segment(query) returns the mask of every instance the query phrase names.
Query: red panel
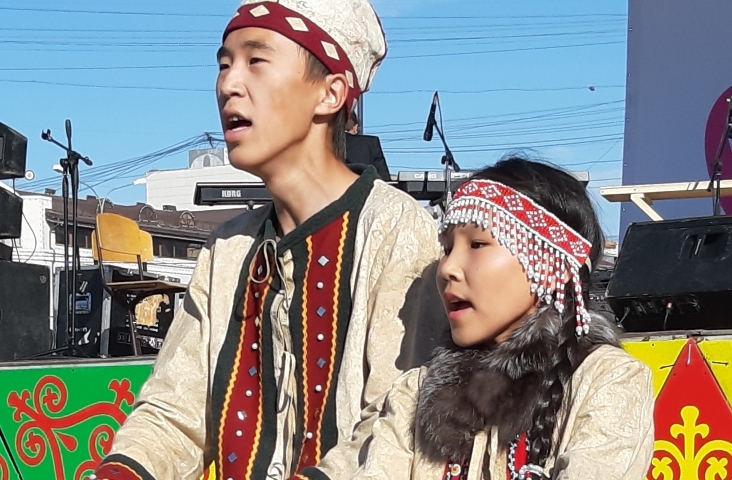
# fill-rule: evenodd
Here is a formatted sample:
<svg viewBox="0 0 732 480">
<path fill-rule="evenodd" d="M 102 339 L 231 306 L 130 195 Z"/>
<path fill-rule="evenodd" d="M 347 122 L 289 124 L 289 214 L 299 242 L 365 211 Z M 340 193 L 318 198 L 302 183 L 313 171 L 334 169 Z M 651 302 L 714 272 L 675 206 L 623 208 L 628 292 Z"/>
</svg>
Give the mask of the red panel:
<svg viewBox="0 0 732 480">
<path fill-rule="evenodd" d="M 727 480 L 732 473 L 732 411 L 694 339 L 690 339 L 682 350 L 656 402 L 654 419 L 656 434 L 655 452 L 648 478 L 661 480 L 701 478 Z"/>
</svg>

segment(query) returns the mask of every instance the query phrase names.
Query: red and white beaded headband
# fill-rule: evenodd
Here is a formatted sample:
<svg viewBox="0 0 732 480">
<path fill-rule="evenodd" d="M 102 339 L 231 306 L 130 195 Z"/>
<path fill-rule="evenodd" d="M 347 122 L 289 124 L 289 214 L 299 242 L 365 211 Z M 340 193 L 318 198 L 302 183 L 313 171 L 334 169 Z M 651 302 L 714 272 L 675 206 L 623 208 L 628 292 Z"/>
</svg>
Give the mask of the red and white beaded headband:
<svg viewBox="0 0 732 480">
<path fill-rule="evenodd" d="M 490 180 L 474 179 L 465 183 L 458 188 L 447 208 L 442 227 L 443 231 L 453 225 L 464 225 L 472 223 L 484 229 L 489 229 L 498 242 L 516 255 L 523 266 L 531 283 L 532 293 L 536 293 L 542 302 L 553 306 L 561 314 L 565 308 L 565 277 L 573 282 L 577 335 L 588 334 L 590 318 L 585 305 L 579 271 L 585 263 L 591 268 L 589 257 L 592 246 L 590 242 L 555 216 L 526 196 L 506 185 Z"/>
</svg>

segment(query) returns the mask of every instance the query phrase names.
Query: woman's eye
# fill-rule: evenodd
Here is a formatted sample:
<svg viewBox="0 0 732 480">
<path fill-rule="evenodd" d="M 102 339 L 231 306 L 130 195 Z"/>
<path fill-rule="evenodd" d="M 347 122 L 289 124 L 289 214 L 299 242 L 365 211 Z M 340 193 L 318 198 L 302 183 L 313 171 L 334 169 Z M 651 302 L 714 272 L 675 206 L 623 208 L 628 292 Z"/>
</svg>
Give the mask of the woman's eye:
<svg viewBox="0 0 732 480">
<path fill-rule="evenodd" d="M 479 249 L 486 246 L 487 244 L 486 242 L 478 241 L 474 241 L 472 242 L 471 243 L 471 248 L 474 249 Z"/>
<path fill-rule="evenodd" d="M 220 63 L 219 66 L 219 71 L 223 71 L 229 68 L 230 66 L 228 64 L 224 63 Z"/>
<path fill-rule="evenodd" d="M 256 64 L 264 61 L 263 59 L 254 57 L 255 58 L 251 58 L 249 64 L 250 62 L 250 65 Z"/>
</svg>

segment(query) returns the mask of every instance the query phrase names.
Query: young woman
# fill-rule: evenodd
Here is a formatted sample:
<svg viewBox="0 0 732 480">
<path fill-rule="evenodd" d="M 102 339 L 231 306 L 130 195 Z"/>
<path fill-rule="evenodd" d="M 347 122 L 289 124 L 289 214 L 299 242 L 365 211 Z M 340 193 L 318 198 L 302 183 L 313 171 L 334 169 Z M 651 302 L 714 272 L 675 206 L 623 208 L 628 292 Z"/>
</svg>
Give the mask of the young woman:
<svg viewBox="0 0 732 480">
<path fill-rule="evenodd" d="M 590 273 L 601 257 L 604 241 L 599 222 L 583 186 L 571 176 L 549 165 L 512 157 L 480 171 L 458 189 L 448 207 L 441 235 L 444 251 L 436 277 L 450 321 L 451 342 L 437 350 L 431 364 L 404 374 L 389 392 L 381 418 L 374 424 L 373 437 L 364 463 L 355 477 L 359 479 L 468 480 L 489 479 L 643 479 L 653 454 L 653 396 L 650 370 L 621 349 L 613 325 L 587 310 Z"/>
</svg>

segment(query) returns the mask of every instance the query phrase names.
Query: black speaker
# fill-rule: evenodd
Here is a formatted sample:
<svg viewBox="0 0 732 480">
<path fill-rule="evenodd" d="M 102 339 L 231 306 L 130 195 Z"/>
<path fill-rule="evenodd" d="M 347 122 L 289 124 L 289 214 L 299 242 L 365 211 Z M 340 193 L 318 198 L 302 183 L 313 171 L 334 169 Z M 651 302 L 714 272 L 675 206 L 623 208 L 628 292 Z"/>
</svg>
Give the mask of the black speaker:
<svg viewBox="0 0 732 480">
<path fill-rule="evenodd" d="M 607 292 L 606 298 L 625 330 L 631 332 L 651 332 L 669 330 L 703 330 L 732 329 L 732 217 L 709 217 L 704 218 L 630 224 L 628 229 Z"/>
<path fill-rule="evenodd" d="M 77 273 L 75 341 L 78 350 L 91 357 L 107 356 L 118 357 L 134 355 L 129 333 L 129 315 L 125 307 L 111 296 L 103 287 L 101 273 L 98 266 L 83 266 Z M 140 340 L 142 354 L 157 354 L 161 347 L 165 336 L 172 321 L 177 303 L 175 298 L 168 298 L 168 303 L 159 305 L 156 314 L 156 321 L 147 325 L 137 324 L 137 334 Z M 57 282 L 56 347 L 60 348 L 68 345 L 68 322 L 66 294 L 66 275 L 64 269 L 57 269 Z M 104 273 L 107 282 L 139 281 L 139 275 L 127 269 L 106 265 Z M 145 279 L 155 279 L 159 276 L 146 273 Z"/>
<path fill-rule="evenodd" d="M 52 347 L 52 332 L 50 326 L 50 271 L 48 267 L 15 262 L 0 261 L 0 338 L 0 361 L 10 361 L 47 351 Z"/>
<path fill-rule="evenodd" d="M 0 239 L 19 238 L 21 234 L 22 216 L 22 208 L 23 202 L 22 198 L 13 192 L 4 188 L 0 187 Z"/>
<path fill-rule="evenodd" d="M 6 179 L 21 178 L 25 177 L 27 148 L 27 138 L 6 125 L 0 123 L 0 179 Z"/>
<path fill-rule="evenodd" d="M 99 266 L 83 266 L 77 273 L 77 286 L 75 306 L 76 312 L 75 332 L 74 336 L 77 349 L 90 357 L 109 356 L 109 334 L 112 324 L 124 324 L 127 313 L 123 306 L 113 300 L 104 290 Z M 66 298 L 66 272 L 62 269 L 58 269 L 56 275 L 56 325 L 55 330 L 56 348 L 62 348 L 68 346 L 68 302 Z M 111 282 L 111 271 L 108 267 L 105 272 Z M 69 271 L 69 278 L 73 286 L 73 280 Z M 73 289 L 69 299 L 73 298 Z"/>
<path fill-rule="evenodd" d="M 136 326 L 136 333 L 141 345 L 141 353 L 145 355 L 154 355 L 158 353 L 162 345 L 174 318 L 175 312 L 181 303 L 183 293 L 174 295 L 165 295 L 165 298 L 151 297 L 144 301 L 155 310 L 153 321 L 152 314 L 146 321 L 138 316 Z M 117 357 L 134 355 L 129 330 L 129 315 L 125 315 L 123 321 L 113 321 L 110 328 L 109 349 L 110 356 Z M 134 281 L 140 279 L 137 272 L 125 271 L 121 270 L 113 270 L 112 281 L 117 282 Z M 144 277 L 151 280 L 161 277 L 150 273 L 145 273 Z"/>
</svg>

